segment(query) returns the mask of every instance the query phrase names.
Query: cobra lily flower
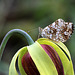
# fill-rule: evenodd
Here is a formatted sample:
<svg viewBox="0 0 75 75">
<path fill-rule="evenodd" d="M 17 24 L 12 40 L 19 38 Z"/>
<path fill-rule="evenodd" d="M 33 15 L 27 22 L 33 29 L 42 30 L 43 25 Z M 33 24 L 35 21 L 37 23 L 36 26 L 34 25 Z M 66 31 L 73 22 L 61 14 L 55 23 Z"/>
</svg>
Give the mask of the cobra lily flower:
<svg viewBox="0 0 75 75">
<path fill-rule="evenodd" d="M 9 71 L 9 75 L 19 75 L 17 74 L 24 75 L 74 75 L 73 65 L 72 62 L 70 54 L 66 46 L 61 42 L 60 41 L 58 42 L 53 41 L 45 38 L 41 38 L 34 42 L 33 41 L 29 35 L 23 31 L 22 30 L 17 30 L 21 32 L 21 33 L 24 32 L 25 35 L 24 35 L 28 41 L 30 45 L 28 46 L 26 46 L 18 50 L 16 54 L 14 55 L 10 64 Z M 19 71 L 18 72 L 16 68 L 16 64 L 17 62 L 18 66 Z M 11 33 L 10 31 L 9 35 Z M 3 49 L 2 47 L 0 48 Z M 1 47 L 2 45 L 3 45 L 2 43 Z"/>
</svg>

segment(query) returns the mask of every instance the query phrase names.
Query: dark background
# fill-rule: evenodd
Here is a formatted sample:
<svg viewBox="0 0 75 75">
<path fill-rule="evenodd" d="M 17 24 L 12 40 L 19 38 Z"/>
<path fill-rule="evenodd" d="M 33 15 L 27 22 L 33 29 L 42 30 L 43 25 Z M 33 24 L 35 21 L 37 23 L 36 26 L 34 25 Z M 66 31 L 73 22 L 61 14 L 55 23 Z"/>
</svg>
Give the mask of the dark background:
<svg viewBox="0 0 75 75">
<path fill-rule="evenodd" d="M 56 20 L 60 18 L 64 19 L 65 21 L 72 22 L 75 24 L 75 0 L 0 0 L 0 43 L 7 32 L 12 29 L 21 29 L 29 33 L 32 38 L 34 41 L 38 39 L 38 27 L 42 27 L 43 28 L 48 25 L 55 21 Z M 0 75 L 8 75 L 8 68 L 10 63 L 13 56 L 16 52 L 17 50 L 26 45 L 28 45 L 24 38 L 22 36 L 15 34 L 9 39 L 9 40 L 4 51 L 2 59 L 2 62 L 0 62 Z M 74 32 L 70 39 L 65 43 L 69 50 L 71 54 L 72 59 L 74 67 L 75 70 L 75 30 Z"/>
</svg>

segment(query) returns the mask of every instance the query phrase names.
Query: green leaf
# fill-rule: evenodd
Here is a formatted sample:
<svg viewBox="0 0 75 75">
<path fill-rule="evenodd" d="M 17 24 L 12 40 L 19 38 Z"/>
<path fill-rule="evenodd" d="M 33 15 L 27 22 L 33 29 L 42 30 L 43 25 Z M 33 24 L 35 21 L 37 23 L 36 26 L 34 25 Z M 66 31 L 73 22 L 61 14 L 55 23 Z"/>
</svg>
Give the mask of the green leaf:
<svg viewBox="0 0 75 75">
<path fill-rule="evenodd" d="M 23 53 L 25 49 L 26 51 L 26 48 L 24 47 L 19 50 L 18 51 L 14 56 L 12 59 L 9 69 L 9 75 L 18 75 L 18 73 L 15 66 L 18 55 L 19 57 L 20 52 L 22 52 L 23 50 Z"/>
<path fill-rule="evenodd" d="M 35 43 L 29 46 L 27 46 L 29 52 L 38 70 L 40 74 L 41 75 L 58 75 L 56 68 L 54 64 L 50 58 L 40 45 L 38 42 L 35 42 Z"/>
<path fill-rule="evenodd" d="M 36 41 L 40 44 L 44 44 L 52 46 L 56 51 L 58 54 L 62 62 L 64 69 L 64 71 L 65 75 L 74 75 L 73 65 L 70 59 L 70 62 L 67 57 L 63 51 L 62 51 L 58 45 L 57 45 L 52 41 L 51 41 L 48 39 L 42 38 L 44 39 L 40 39 Z M 68 51 L 67 55 L 68 54 L 70 58 L 71 58 L 69 54 L 69 52 L 65 45 L 64 45 L 61 43 L 58 44 L 61 46 L 67 53 Z M 69 74 L 69 72 L 67 73 L 69 66 L 71 69 L 69 70 L 71 70 Z"/>
</svg>

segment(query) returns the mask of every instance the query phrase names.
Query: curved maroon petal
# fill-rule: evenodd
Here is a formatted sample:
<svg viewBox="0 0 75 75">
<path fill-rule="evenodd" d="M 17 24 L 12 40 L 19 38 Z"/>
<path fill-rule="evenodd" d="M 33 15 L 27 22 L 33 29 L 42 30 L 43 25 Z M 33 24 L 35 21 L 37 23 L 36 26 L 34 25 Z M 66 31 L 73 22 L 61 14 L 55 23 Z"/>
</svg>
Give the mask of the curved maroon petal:
<svg viewBox="0 0 75 75">
<path fill-rule="evenodd" d="M 41 45 L 42 47 L 48 55 L 52 60 L 56 67 L 58 74 L 59 75 L 64 75 L 64 71 L 62 63 L 59 56 L 55 50 L 54 48 L 49 45 L 45 45 L 43 44 Z"/>
<path fill-rule="evenodd" d="M 29 53 L 28 52 L 26 53 L 25 54 L 22 59 L 22 65 L 27 75 L 40 75 L 32 59 Z"/>
</svg>

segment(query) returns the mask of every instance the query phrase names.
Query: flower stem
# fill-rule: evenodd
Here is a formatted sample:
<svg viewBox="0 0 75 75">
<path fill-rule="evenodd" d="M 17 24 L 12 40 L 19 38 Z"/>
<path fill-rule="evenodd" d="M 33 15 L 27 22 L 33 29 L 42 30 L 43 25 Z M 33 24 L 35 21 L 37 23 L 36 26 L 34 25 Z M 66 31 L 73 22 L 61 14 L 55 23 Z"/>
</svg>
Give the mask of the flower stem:
<svg viewBox="0 0 75 75">
<path fill-rule="evenodd" d="M 20 34 L 25 37 L 29 45 L 33 44 L 34 42 L 30 36 L 28 35 L 30 34 L 28 34 L 24 31 L 20 29 L 15 29 L 11 30 L 7 33 L 2 41 L 1 45 L 0 46 L 0 61 L 2 56 L 2 55 L 6 44 L 8 40 L 12 35 L 16 33 L 17 35 L 17 33 Z"/>
</svg>

